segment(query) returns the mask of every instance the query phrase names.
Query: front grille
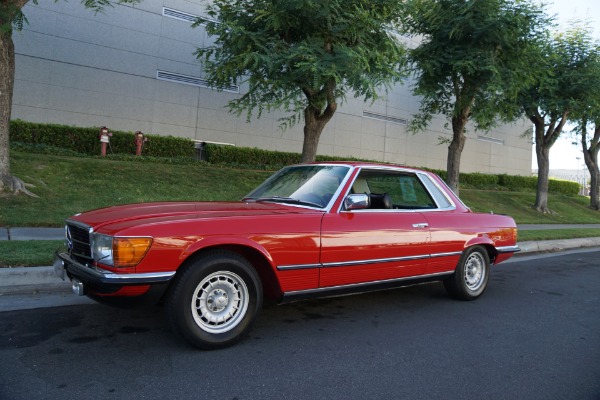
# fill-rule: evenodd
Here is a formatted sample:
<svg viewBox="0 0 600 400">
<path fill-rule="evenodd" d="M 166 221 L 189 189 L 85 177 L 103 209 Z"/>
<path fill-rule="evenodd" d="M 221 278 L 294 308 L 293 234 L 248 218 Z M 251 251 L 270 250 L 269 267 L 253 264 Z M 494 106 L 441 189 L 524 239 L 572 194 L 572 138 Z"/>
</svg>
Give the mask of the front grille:
<svg viewBox="0 0 600 400">
<path fill-rule="evenodd" d="M 82 226 L 76 225 L 72 223 L 67 223 L 66 230 L 67 244 L 71 255 L 80 261 L 85 262 L 92 260 L 90 241 L 90 229 Z"/>
</svg>

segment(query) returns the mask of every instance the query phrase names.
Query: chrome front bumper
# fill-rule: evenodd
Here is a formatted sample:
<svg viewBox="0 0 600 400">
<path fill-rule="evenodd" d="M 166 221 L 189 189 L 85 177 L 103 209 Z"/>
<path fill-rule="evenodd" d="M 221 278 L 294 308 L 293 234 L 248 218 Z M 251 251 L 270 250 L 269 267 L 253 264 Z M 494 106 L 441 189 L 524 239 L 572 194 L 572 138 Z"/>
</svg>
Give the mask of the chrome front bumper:
<svg viewBox="0 0 600 400">
<path fill-rule="evenodd" d="M 58 251 L 55 253 L 54 268 L 55 274 L 64 281 L 67 276 L 72 281 L 74 277 L 80 281 L 87 282 L 97 285 L 117 285 L 121 286 L 132 285 L 145 285 L 163 283 L 170 281 L 175 274 L 175 271 L 165 272 L 142 273 L 124 274 L 118 274 L 108 271 L 84 265 L 74 260 L 68 253 Z"/>
</svg>

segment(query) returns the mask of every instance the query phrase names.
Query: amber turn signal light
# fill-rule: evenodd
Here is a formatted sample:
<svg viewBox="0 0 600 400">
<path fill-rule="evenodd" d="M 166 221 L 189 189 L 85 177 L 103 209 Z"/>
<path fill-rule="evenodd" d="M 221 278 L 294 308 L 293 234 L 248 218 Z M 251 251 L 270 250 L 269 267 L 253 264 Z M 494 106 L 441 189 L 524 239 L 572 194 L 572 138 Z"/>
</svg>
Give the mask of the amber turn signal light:
<svg viewBox="0 0 600 400">
<path fill-rule="evenodd" d="M 113 251 L 114 267 L 133 267 L 140 263 L 150 248 L 152 242 L 152 238 L 121 238 L 115 237 L 113 243 Z"/>
</svg>

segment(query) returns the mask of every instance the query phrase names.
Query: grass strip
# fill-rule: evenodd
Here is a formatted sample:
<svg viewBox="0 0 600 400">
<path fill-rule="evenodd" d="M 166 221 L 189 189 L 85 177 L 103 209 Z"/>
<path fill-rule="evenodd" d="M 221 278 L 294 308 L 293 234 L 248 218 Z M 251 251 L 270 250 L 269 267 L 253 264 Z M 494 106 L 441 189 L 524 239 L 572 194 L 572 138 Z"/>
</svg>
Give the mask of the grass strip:
<svg viewBox="0 0 600 400">
<path fill-rule="evenodd" d="M 518 231 L 518 242 L 529 241 L 547 240 L 580 238 L 595 237 L 600 237 L 600 229 L 596 228 L 591 228 L 587 229 L 567 229 L 545 230 L 534 230 Z"/>
<path fill-rule="evenodd" d="M 0 241 L 0 268 L 32 266 L 52 266 L 55 250 L 60 247 L 63 241 L 44 240 L 37 240 L 33 241 Z"/>
</svg>

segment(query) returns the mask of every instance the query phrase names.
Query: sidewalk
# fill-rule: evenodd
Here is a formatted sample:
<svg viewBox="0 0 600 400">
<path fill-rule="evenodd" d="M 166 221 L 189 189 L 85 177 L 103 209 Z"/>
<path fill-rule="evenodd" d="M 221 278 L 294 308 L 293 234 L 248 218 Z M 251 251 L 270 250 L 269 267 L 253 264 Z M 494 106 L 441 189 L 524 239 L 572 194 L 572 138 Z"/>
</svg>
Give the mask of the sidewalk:
<svg viewBox="0 0 600 400">
<path fill-rule="evenodd" d="M 53 267 L 49 266 L 34 267 L 0 268 L 0 296 L 8 294 L 28 294 L 69 292 L 71 286 L 69 281 L 62 281 L 54 275 Z M 542 252 L 554 252 L 581 248 L 600 247 L 600 237 L 522 242 L 517 243 L 522 250 L 515 256 L 529 255 Z M 64 228 L 10 228 L 0 227 L 0 240 L 26 241 L 31 240 L 55 240 L 59 241 L 64 239 Z M 519 230 L 569 229 L 585 228 L 600 228 L 600 224 L 530 225 L 518 225 Z"/>
</svg>

